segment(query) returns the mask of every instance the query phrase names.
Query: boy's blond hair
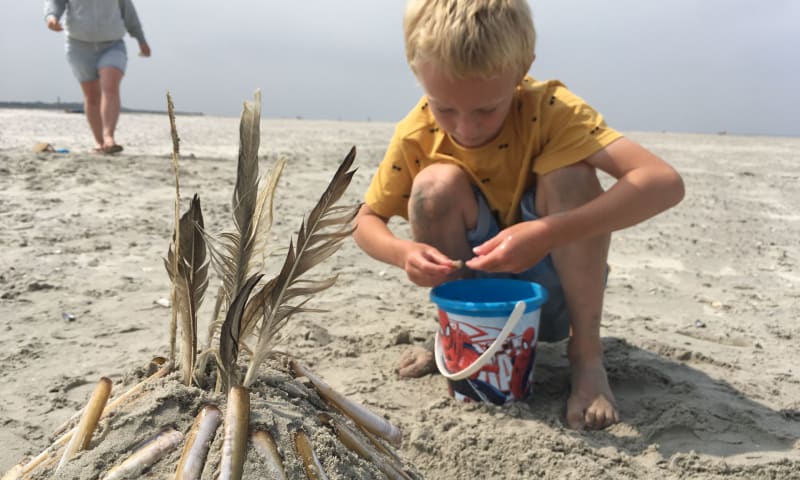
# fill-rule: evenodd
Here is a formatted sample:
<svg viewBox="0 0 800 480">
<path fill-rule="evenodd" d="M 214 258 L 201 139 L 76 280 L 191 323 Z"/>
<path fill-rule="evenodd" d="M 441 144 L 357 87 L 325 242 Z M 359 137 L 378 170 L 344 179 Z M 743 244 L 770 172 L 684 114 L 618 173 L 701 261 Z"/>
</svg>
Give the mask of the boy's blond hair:
<svg viewBox="0 0 800 480">
<path fill-rule="evenodd" d="M 528 71 L 533 62 L 535 54 L 535 33 L 530 8 L 525 0 L 410 0 L 407 4 L 404 19 L 404 29 L 407 61 L 415 75 L 421 62 L 430 61 L 438 63 L 445 73 L 455 78 L 477 77 L 488 78 L 507 71 L 516 71 L 520 77 Z"/>
</svg>

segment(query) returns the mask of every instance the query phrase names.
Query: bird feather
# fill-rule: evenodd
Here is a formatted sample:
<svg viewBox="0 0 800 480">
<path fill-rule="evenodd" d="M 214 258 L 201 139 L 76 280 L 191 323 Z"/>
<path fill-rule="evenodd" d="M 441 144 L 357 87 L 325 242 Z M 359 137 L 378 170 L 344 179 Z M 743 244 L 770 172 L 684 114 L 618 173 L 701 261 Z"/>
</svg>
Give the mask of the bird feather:
<svg viewBox="0 0 800 480">
<path fill-rule="evenodd" d="M 200 198 L 195 194 L 189 208 L 180 219 L 178 230 L 173 236 L 173 243 L 168 250 L 164 265 L 176 290 L 174 308 L 178 310 L 181 335 L 181 368 L 184 384 L 190 384 L 195 365 L 197 350 L 197 312 L 202 303 L 208 284 L 208 261 L 205 241 L 202 231 L 204 226 Z"/>
<path fill-rule="evenodd" d="M 343 240 L 349 237 L 355 228 L 352 223 L 360 205 L 341 208 L 336 206 L 348 187 L 356 170 L 349 170 L 354 162 L 356 151 L 354 146 L 342 162 L 318 201 L 301 224 L 297 236 L 297 243 L 290 242 L 284 263 L 279 273 L 251 298 L 242 323 L 251 328 L 260 319 L 257 344 L 252 354 L 243 385 L 248 386 L 253 381 L 260 366 L 270 354 L 276 336 L 291 316 L 300 311 L 308 298 L 297 305 L 290 305 L 291 300 L 312 295 L 332 286 L 337 276 L 315 281 L 299 278 L 339 249 Z"/>
</svg>

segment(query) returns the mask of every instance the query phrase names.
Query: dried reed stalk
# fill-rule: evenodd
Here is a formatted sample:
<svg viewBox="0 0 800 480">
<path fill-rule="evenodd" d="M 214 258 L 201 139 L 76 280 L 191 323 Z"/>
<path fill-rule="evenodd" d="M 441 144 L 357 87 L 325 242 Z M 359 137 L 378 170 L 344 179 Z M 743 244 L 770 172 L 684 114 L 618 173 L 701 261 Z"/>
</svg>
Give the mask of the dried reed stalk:
<svg viewBox="0 0 800 480">
<path fill-rule="evenodd" d="M 174 233 L 175 231 L 174 243 L 176 246 L 176 254 L 172 260 L 171 271 L 176 272 L 178 268 L 178 264 L 177 245 L 180 245 L 180 195 L 179 172 L 179 139 L 176 126 L 174 108 L 171 94 L 167 91 L 167 102 L 171 136 L 173 145 L 172 160 L 173 173 L 175 180 L 174 224 Z M 171 298 L 172 312 L 170 326 L 170 345 L 169 358 L 170 362 L 175 363 L 176 335 L 178 311 L 176 307 L 177 289 L 175 282 L 173 282 L 171 288 Z"/>
</svg>

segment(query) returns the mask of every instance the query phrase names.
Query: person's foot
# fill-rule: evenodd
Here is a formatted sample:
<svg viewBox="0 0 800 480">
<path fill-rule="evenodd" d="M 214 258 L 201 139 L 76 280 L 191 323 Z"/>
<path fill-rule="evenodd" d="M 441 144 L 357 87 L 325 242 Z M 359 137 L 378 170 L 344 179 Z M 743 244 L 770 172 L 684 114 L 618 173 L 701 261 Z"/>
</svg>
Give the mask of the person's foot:
<svg viewBox="0 0 800 480">
<path fill-rule="evenodd" d="M 432 350 L 419 345 L 412 345 L 403 351 L 398 361 L 396 370 L 400 377 L 411 378 L 417 378 L 436 371 L 436 366 Z"/>
<path fill-rule="evenodd" d="M 602 346 L 598 338 L 599 349 L 594 344 L 582 350 L 571 339 L 570 343 L 571 393 L 567 403 L 566 421 L 569 427 L 578 430 L 599 430 L 619 422 L 619 415 L 615 399 L 609 384 L 606 371 L 602 362 Z"/>
</svg>

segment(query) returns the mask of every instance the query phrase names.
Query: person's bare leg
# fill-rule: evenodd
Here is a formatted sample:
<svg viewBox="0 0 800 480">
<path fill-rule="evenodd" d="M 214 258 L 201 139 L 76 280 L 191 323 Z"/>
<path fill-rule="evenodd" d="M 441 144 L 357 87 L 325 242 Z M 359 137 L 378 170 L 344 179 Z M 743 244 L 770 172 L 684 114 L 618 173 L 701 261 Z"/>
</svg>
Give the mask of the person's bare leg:
<svg viewBox="0 0 800 480">
<path fill-rule="evenodd" d="M 436 164 L 423 169 L 414 179 L 408 207 L 412 237 L 416 241 L 432 245 L 453 259 L 467 260 L 472 257 L 471 249 L 466 237 L 466 231 L 475 228 L 477 220 L 477 202 L 467 175 L 457 166 L 446 164 Z"/>
<path fill-rule="evenodd" d="M 575 242 L 552 251 L 551 255 L 562 285 L 571 323 L 571 334 L 568 346 L 568 354 L 571 371 L 571 393 L 567 403 L 566 415 L 567 423 L 573 429 L 601 429 L 619 421 L 618 411 L 603 362 L 603 348 L 600 336 L 600 331 L 610 235 L 603 235 Z M 603 191 L 593 167 L 580 163 L 539 177 L 536 202 L 538 213 L 542 215 L 553 215 L 579 206 L 600 195 Z"/>
<path fill-rule="evenodd" d="M 472 256 L 470 246 L 466 239 L 466 231 L 474 229 L 477 221 L 477 203 L 468 179 L 461 169 L 453 165 L 435 164 L 424 169 L 415 177 L 409 202 L 409 221 L 414 240 L 432 245 L 451 258 L 465 260 Z M 398 363 L 397 372 L 402 377 L 418 377 L 435 371 L 435 363 L 431 346 L 411 346 L 402 353 Z"/>
<path fill-rule="evenodd" d="M 99 79 L 80 83 L 83 92 L 84 100 L 84 110 L 86 118 L 95 141 L 95 148 L 100 149 L 103 145 L 103 126 L 101 114 L 101 89 Z"/>
<path fill-rule="evenodd" d="M 120 70 L 114 67 L 105 67 L 99 69 L 101 96 L 101 103 L 100 112 L 102 120 L 102 145 L 107 148 L 115 145 L 114 135 L 118 121 L 121 109 L 120 86 L 123 74 Z"/>
</svg>

